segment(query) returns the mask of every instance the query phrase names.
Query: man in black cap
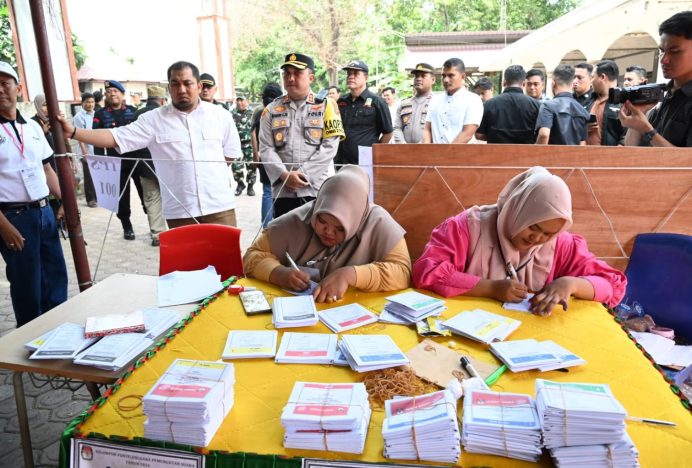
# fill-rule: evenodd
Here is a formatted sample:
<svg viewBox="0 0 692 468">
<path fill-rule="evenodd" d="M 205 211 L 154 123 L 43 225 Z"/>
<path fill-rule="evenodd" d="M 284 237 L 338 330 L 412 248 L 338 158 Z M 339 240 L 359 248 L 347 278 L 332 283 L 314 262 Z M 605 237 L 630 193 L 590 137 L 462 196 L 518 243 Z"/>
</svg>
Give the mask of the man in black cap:
<svg viewBox="0 0 692 468">
<path fill-rule="evenodd" d="M 200 93 L 200 99 L 204 101 L 212 103 L 220 106 L 227 110 L 228 110 L 228 106 L 224 103 L 217 101 L 214 97 L 217 90 L 217 86 L 215 80 L 213 76 L 207 73 L 202 73 L 200 76 L 200 82 L 202 85 L 202 89 Z"/>
<path fill-rule="evenodd" d="M 342 68 L 347 74 L 347 86 L 350 92 L 341 96 L 338 101 L 339 110 L 342 116 L 346 138 L 339 146 L 335 161 L 336 165 L 359 164 L 358 146 L 371 146 L 376 143 L 389 143 L 393 133 L 393 127 L 388 107 L 382 98 L 367 89 L 367 84 L 369 69 L 366 63 L 355 59 Z"/>
<path fill-rule="evenodd" d="M 94 154 L 125 158 L 121 161 L 120 184 L 121 196 L 119 202 L 117 216 L 120 220 L 123 228 L 123 237 L 127 240 L 135 240 L 135 235 L 130 218 L 131 214 L 130 203 L 130 177 L 134 181 L 141 199 L 143 199 L 141 185 L 139 178 L 145 174 L 145 168 L 139 165 L 133 170 L 137 161 L 128 158 L 139 158 L 138 154 L 125 153 L 120 155 L 115 149 L 94 146 Z M 136 110 L 133 106 L 125 105 L 125 88 L 121 83 L 115 80 L 109 80 L 104 82 L 106 106 L 95 112 L 92 125 L 92 129 L 109 129 L 124 126 L 134 121 Z"/>
<path fill-rule="evenodd" d="M 411 73 L 414 77 L 413 82 L 413 86 L 415 93 L 413 97 L 402 100 L 395 117 L 394 124 L 394 143 L 421 143 L 429 105 L 433 95 L 432 91 L 432 87 L 435 82 L 435 70 L 432 65 L 425 63 L 418 63 Z"/>
<path fill-rule="evenodd" d="M 259 140 L 260 156 L 273 187 L 274 207 L 274 217 L 276 218 L 316 198 L 318 191 L 328 175 L 328 169 L 339 144 L 339 138 L 344 136 L 338 109 L 332 100 L 318 100 L 309 87 L 314 80 L 315 65 L 311 58 L 302 54 L 294 53 L 286 56 L 283 65 L 283 83 L 287 94 L 276 99 L 265 108 L 260 123 Z"/>
</svg>

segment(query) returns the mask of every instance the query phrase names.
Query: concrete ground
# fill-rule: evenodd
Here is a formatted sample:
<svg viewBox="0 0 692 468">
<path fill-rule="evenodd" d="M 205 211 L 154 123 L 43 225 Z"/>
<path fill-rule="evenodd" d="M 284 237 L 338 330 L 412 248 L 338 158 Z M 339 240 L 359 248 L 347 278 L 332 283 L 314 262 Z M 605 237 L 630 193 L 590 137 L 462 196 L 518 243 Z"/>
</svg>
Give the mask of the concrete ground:
<svg viewBox="0 0 692 468">
<path fill-rule="evenodd" d="M 97 282 L 115 273 L 158 274 L 158 248 L 152 247 L 146 215 L 142 211 L 139 199 L 133 186 L 131 199 L 132 217 L 136 238 L 133 242 L 124 240 L 119 220 L 107 210 L 100 208 L 88 208 L 83 196 L 77 197 L 92 276 Z M 53 390 L 49 385 L 42 386 L 40 382 L 32 383 L 26 374 L 24 381 L 31 431 L 34 459 L 37 466 L 53 467 L 58 465 L 59 439 L 67 424 L 88 406 L 90 399 L 85 387 L 73 392 L 68 389 Z M 0 467 L 22 467 L 23 463 L 11 372 L 2 370 L 0 376 Z M 243 230 L 241 244 L 244 251 L 251 243 L 260 227 L 261 183 L 254 185 L 258 194 L 251 198 L 244 193 L 237 199 L 236 213 L 239 227 Z M 0 273 L 0 337 L 14 330 L 16 325 L 3 263 Z M 79 293 L 69 241 L 62 241 L 68 269 L 70 297 Z"/>
</svg>

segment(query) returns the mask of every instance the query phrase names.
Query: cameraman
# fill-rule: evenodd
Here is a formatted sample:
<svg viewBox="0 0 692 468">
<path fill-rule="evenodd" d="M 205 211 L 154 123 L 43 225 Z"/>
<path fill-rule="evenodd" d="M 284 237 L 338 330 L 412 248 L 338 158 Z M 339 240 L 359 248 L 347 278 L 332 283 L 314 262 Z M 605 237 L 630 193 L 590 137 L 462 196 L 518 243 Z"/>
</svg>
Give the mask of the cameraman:
<svg viewBox="0 0 692 468">
<path fill-rule="evenodd" d="M 664 100 L 646 115 L 638 108 L 628 101 L 621 107 L 620 118 L 623 126 L 629 128 L 624 144 L 631 146 L 665 146 L 692 147 L 692 11 L 684 11 L 676 14 L 664 21 L 659 27 L 660 41 L 660 62 L 664 77 L 670 79 Z"/>
</svg>

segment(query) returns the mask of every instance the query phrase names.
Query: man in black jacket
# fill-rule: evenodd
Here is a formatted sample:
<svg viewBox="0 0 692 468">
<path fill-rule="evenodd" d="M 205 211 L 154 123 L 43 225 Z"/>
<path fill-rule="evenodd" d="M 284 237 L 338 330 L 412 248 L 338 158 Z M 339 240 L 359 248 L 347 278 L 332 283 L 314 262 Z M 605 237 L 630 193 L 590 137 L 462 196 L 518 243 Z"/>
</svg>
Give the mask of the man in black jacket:
<svg viewBox="0 0 692 468">
<path fill-rule="evenodd" d="M 616 87 L 619 74 L 619 68 L 613 60 L 604 60 L 597 63 L 592 73 L 592 84 L 594 91 L 594 99 L 589 110 L 592 117 L 588 129 L 587 145 L 616 146 L 624 144 L 624 140 L 627 129 L 623 127 L 619 119 L 621 104 L 608 103 L 609 89 Z"/>
</svg>

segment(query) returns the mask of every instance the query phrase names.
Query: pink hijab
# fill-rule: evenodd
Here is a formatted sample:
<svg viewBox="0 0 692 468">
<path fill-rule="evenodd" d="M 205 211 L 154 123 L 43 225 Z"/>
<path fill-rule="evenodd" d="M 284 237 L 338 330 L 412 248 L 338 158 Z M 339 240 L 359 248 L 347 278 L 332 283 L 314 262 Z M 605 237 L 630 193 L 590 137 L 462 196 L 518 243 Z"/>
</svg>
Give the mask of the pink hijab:
<svg viewBox="0 0 692 468">
<path fill-rule="evenodd" d="M 512 245 L 511 239 L 523 230 L 534 224 L 557 218 L 566 220 L 559 232 L 567 230 L 572 224 L 571 194 L 565 182 L 542 167 L 534 167 L 511 179 L 499 195 L 497 203 L 493 205 L 475 206 L 468 210 L 468 223 L 470 238 L 470 245 L 467 263 L 467 273 L 494 280 L 506 278 L 508 274 L 507 263 L 511 263 L 517 272 L 518 279 L 534 291 L 542 289 L 551 270 L 557 238 L 557 234 L 545 243 L 531 248 L 525 252 L 521 252 Z"/>
</svg>

